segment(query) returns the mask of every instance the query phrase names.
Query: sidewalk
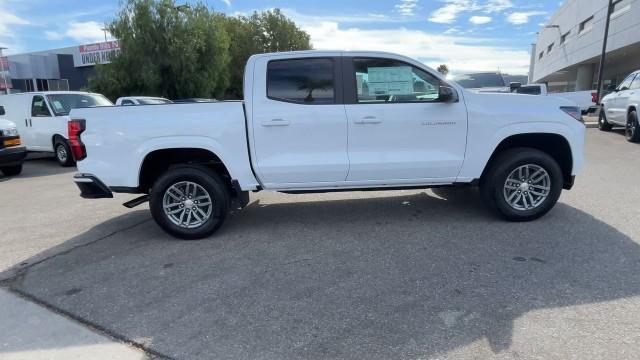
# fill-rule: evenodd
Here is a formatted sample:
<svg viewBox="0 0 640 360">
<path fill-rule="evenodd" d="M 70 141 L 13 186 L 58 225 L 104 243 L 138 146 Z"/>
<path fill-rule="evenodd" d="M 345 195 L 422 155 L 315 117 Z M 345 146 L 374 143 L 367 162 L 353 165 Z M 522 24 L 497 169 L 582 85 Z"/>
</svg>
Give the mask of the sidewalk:
<svg viewBox="0 0 640 360">
<path fill-rule="evenodd" d="M 136 349 L 94 332 L 80 324 L 24 299 L 4 289 L 0 289 L 0 358 L 4 360 L 59 360 L 110 359 L 134 360 L 148 359 L 144 353 Z"/>
</svg>

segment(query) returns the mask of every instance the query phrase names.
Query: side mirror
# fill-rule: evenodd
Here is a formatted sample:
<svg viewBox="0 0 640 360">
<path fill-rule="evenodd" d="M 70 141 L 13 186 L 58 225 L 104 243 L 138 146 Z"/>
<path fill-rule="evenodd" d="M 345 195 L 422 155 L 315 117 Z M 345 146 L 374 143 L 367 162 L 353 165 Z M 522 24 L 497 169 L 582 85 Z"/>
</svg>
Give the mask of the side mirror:
<svg viewBox="0 0 640 360">
<path fill-rule="evenodd" d="M 522 84 L 519 82 L 511 82 L 510 85 L 510 91 L 513 92 L 522 87 Z"/>
<path fill-rule="evenodd" d="M 0 106 L 0 116 L 2 116 L 6 114 L 5 110 L 3 106 Z"/>
<path fill-rule="evenodd" d="M 452 102 L 456 102 L 458 99 L 457 92 L 453 88 L 449 86 L 441 85 L 439 88 L 439 101 L 447 103 Z"/>
</svg>

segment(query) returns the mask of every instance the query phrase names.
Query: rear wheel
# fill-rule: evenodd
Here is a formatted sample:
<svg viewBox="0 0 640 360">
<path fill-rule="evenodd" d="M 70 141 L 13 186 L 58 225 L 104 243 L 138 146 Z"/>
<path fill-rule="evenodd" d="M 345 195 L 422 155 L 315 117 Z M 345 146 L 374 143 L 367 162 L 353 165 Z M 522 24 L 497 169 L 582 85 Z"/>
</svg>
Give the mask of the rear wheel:
<svg viewBox="0 0 640 360">
<path fill-rule="evenodd" d="M 208 237 L 217 231 L 222 225 L 228 212 L 230 199 L 229 189 L 219 175 L 207 168 L 194 166 L 181 166 L 169 170 L 157 179 L 152 188 L 150 196 L 150 207 L 152 215 L 157 224 L 167 232 L 180 239 L 193 240 Z"/>
<path fill-rule="evenodd" d="M 636 143 L 640 142 L 640 126 L 638 120 L 637 112 L 634 110 L 629 113 L 625 130 L 625 135 L 626 139 L 630 142 Z"/>
<path fill-rule="evenodd" d="M 0 170 L 6 176 L 14 176 L 19 175 L 22 171 L 22 165 L 15 165 L 13 166 L 9 166 L 1 167 Z"/>
<path fill-rule="evenodd" d="M 553 158 L 540 150 L 528 148 L 518 148 L 505 151 L 494 160 L 481 182 L 481 193 L 486 204 L 493 210 L 506 219 L 512 221 L 530 221 L 541 217 L 551 210 L 557 202 L 562 190 L 563 178 L 561 168 Z"/>
<path fill-rule="evenodd" d="M 604 108 L 601 108 L 599 116 L 599 122 L 598 120 L 599 129 L 602 131 L 609 131 L 612 129 L 612 125 L 608 122 L 606 118 L 606 114 Z"/>
<path fill-rule="evenodd" d="M 69 146 L 66 140 L 62 139 L 57 139 L 54 145 L 54 150 L 56 159 L 60 165 L 66 167 L 74 165 L 74 160 Z"/>
</svg>

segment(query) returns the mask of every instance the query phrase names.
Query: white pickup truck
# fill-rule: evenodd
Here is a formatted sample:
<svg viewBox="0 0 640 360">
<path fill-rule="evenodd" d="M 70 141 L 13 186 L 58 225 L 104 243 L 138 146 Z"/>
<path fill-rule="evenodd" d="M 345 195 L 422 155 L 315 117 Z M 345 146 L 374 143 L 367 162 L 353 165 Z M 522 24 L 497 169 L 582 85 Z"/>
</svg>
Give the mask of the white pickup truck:
<svg viewBox="0 0 640 360">
<path fill-rule="evenodd" d="M 549 93 L 545 84 L 532 84 L 512 86 L 512 92 L 520 94 L 533 95 L 547 96 L 563 98 L 573 102 L 579 106 L 583 114 L 594 112 L 598 108 L 596 107 L 597 101 L 597 91 L 593 90 L 569 92 Z"/>
<path fill-rule="evenodd" d="M 509 94 L 477 93 L 468 91 L 421 63 L 399 55 L 377 52 L 340 52 L 309 51 L 255 55 L 248 60 L 244 80 L 245 101 L 78 109 L 72 111 L 68 137 L 79 171 L 74 178 L 84 198 L 111 198 L 113 192 L 138 193 L 143 196 L 124 204 L 131 207 L 149 200 L 152 217 L 168 233 L 185 240 L 210 236 L 221 226 L 233 200 L 241 207 L 249 202 L 248 192 L 264 190 L 295 193 L 374 189 L 420 188 L 460 185 L 479 185 L 486 204 L 509 221 L 529 221 L 544 215 L 555 205 L 563 188 L 570 189 L 582 165 L 585 127 L 580 120 L 580 110 L 567 100 Z"/>
</svg>

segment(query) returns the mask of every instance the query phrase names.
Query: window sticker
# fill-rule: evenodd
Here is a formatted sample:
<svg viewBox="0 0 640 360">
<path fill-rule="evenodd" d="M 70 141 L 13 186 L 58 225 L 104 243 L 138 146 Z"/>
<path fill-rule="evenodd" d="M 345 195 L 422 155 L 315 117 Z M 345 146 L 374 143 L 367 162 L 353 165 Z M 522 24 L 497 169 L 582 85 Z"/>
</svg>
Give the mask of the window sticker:
<svg viewBox="0 0 640 360">
<path fill-rule="evenodd" d="M 413 73 L 410 66 L 403 66 L 401 67 L 376 67 L 368 68 L 368 83 L 369 93 L 372 95 L 396 95 L 409 94 L 413 93 Z"/>
</svg>

